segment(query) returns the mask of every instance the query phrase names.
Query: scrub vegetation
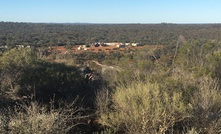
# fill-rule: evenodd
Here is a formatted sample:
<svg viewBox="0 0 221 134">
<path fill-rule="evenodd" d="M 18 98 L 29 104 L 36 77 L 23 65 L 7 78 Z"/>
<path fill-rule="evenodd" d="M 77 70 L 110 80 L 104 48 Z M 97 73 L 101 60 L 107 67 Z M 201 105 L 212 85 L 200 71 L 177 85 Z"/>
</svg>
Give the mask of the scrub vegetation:
<svg viewBox="0 0 221 134">
<path fill-rule="evenodd" d="M 24 134 L 37 133 L 55 133 L 85 134 L 89 133 L 100 134 L 182 134 L 210 134 L 221 133 L 221 42 L 218 37 L 219 35 L 215 29 L 219 29 L 220 25 L 173 25 L 169 24 L 149 25 L 81 25 L 47 24 L 31 24 L 5 23 L 1 22 L 6 28 L 0 30 L 1 47 L 0 62 L 0 133 Z M 40 44 L 39 42 L 37 47 L 33 45 L 34 39 L 30 41 L 30 47 L 16 47 L 17 37 L 11 38 L 15 33 L 7 34 L 11 30 L 21 29 L 21 33 L 16 33 L 21 40 L 29 39 L 29 36 L 23 36 L 23 31 L 31 32 L 33 36 L 45 38 L 43 34 L 51 37 L 46 39 L 51 40 L 52 36 L 50 34 L 54 33 L 68 35 L 79 38 L 77 43 L 86 43 L 87 36 L 93 30 L 98 31 L 99 27 L 104 38 L 96 38 L 97 41 L 114 41 L 113 39 L 123 42 L 124 32 L 130 37 L 127 42 L 133 42 L 132 38 L 136 31 L 150 37 L 149 42 L 143 38 L 142 42 L 145 46 L 138 49 L 107 53 L 101 52 L 95 53 L 87 51 L 78 54 L 74 53 L 61 54 L 56 52 L 51 52 L 45 55 L 46 51 L 39 51 L 49 45 L 48 42 Z M 160 28 L 163 32 L 158 34 L 158 37 L 151 38 L 150 34 L 146 34 L 150 29 L 158 31 Z M 56 62 L 48 59 L 51 56 L 60 56 L 63 62 Z M 117 34 L 111 33 L 105 33 L 104 29 L 109 28 L 109 32 L 118 29 Z M 161 46 L 156 48 L 144 47 L 149 44 L 153 44 Z M 134 41 L 139 42 L 141 35 L 139 35 Z M 72 30 L 79 36 L 70 34 Z M 4 43 L 14 41 L 14 45 Z M 87 34 L 81 36 L 82 31 Z M 51 32 L 46 30 L 51 28 Z M 178 30 L 182 28 L 182 32 Z M 64 41 L 60 43 L 68 43 Z M 119 35 L 120 30 L 122 34 Z M 171 32 L 170 36 L 167 35 Z"/>
</svg>

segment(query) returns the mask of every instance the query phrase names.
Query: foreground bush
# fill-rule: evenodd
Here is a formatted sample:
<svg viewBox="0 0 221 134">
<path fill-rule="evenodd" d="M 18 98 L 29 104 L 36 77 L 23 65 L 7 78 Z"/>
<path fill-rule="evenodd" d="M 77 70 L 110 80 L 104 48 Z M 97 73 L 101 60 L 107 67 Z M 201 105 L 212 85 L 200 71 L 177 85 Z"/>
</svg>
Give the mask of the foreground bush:
<svg viewBox="0 0 221 134">
<path fill-rule="evenodd" d="M 29 105 L 24 104 L 19 107 L 12 109 L 15 112 L 8 114 L 10 113 L 3 113 L 2 111 L 0 118 L 0 132 L 3 133 L 9 133 L 16 134 L 20 133 L 25 134 L 61 134 L 77 132 L 82 133 L 80 132 L 83 132 L 78 129 L 78 125 L 80 124 L 79 120 L 83 118 L 80 114 L 79 116 L 79 109 L 74 108 L 74 105 L 70 105 L 66 108 L 54 109 L 52 106 L 49 110 L 46 106 L 42 106 L 35 102 L 33 102 Z"/>
<path fill-rule="evenodd" d="M 19 49 L 13 49 L 8 51 L 4 53 L 2 57 L 0 57 L 0 97 L 5 99 L 0 100 L 0 103 L 6 103 L 6 99 L 8 102 L 21 100 L 23 98 L 34 99 L 43 102 L 48 103 L 52 98 L 56 100 L 62 99 L 65 100 L 74 98 L 77 96 L 83 97 L 84 99 L 85 95 L 92 96 L 88 89 L 87 85 L 84 80 L 83 76 L 78 68 L 73 66 L 68 66 L 64 64 L 47 62 L 36 58 L 35 53 L 31 49 L 27 48 L 23 48 Z"/>
<path fill-rule="evenodd" d="M 143 134 L 150 133 L 163 133 L 174 126 L 176 122 L 179 122 L 189 117 L 188 111 L 188 107 L 182 101 L 182 94 L 177 92 L 170 94 L 161 90 L 157 84 L 153 84 L 146 82 L 148 83 L 135 83 L 127 87 L 118 87 L 114 93 L 111 99 L 113 104 L 111 110 L 107 112 L 102 111 L 100 119 L 100 123 L 111 128 L 115 131 L 123 131 L 127 133 L 139 133 Z M 102 108 L 98 106 L 99 109 L 104 109 Z M 105 100 L 99 100 L 105 102 Z"/>
<path fill-rule="evenodd" d="M 192 110 L 191 117 L 192 115 L 191 122 L 192 122 L 191 126 L 194 126 L 196 131 L 203 133 L 215 134 L 216 133 L 221 133 L 221 91 L 219 85 L 218 87 L 218 82 L 217 80 L 213 80 L 209 78 L 203 77 L 205 78 L 202 78 L 200 83 L 199 84 L 199 90 L 193 94 L 190 105 Z"/>
<path fill-rule="evenodd" d="M 118 86 L 116 90 L 111 92 L 107 90 L 98 93 L 97 100 L 98 109 L 100 116 L 100 123 L 109 128 L 111 129 L 113 133 L 139 133 L 143 134 L 150 133 L 150 134 L 155 133 L 210 133 L 212 134 L 221 132 L 221 93 L 218 81 L 213 79 L 209 77 L 200 77 L 196 80 L 186 81 L 186 84 L 181 85 L 180 90 L 176 89 L 177 87 L 173 86 L 174 83 L 166 83 L 170 88 L 168 89 L 161 85 L 164 83 L 152 84 L 148 82 L 144 83 L 141 82 L 133 83 L 128 86 Z M 193 83 L 198 84 L 193 88 L 187 85 L 192 85 Z M 187 94 L 188 90 L 193 90 Z M 190 100 L 185 100 L 188 98 Z"/>
</svg>

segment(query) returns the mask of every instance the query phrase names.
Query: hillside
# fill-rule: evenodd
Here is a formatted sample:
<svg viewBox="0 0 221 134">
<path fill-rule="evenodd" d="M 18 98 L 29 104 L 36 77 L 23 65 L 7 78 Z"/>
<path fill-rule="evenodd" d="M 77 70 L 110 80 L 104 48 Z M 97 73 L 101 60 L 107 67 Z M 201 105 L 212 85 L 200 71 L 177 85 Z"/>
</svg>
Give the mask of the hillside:
<svg viewBox="0 0 221 134">
<path fill-rule="evenodd" d="M 221 25 L 217 24 L 198 25 L 156 24 L 108 24 L 89 24 L 85 25 L 77 24 L 45 24 L 23 23 L 10 23 L 0 22 L 0 29 L 1 50 L 0 59 L 0 133 L 22 133 L 26 134 L 35 133 L 61 133 L 82 134 L 86 133 L 129 134 L 166 134 L 184 133 L 188 134 L 199 133 L 211 134 L 221 133 L 221 50 L 220 31 Z M 113 46 L 95 46 L 95 43 L 107 43 L 108 41 L 117 45 Z M 143 46 L 131 46 L 135 42 L 143 43 Z M 122 43 L 130 43 L 122 47 L 118 47 Z"/>
</svg>

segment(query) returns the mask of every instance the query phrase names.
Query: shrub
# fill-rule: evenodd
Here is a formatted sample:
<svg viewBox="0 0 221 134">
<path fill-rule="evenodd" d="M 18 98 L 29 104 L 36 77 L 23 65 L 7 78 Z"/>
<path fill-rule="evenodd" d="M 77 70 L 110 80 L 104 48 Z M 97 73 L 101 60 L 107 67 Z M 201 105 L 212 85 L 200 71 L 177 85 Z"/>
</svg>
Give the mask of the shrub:
<svg viewBox="0 0 221 134">
<path fill-rule="evenodd" d="M 2 119 L 0 123 L 0 132 L 5 133 L 11 133 L 15 134 L 16 133 L 29 134 L 33 133 L 44 134 L 49 134 L 51 133 L 56 134 L 65 133 L 80 132 L 77 127 L 81 122 L 77 121 L 83 118 L 78 111 L 81 109 L 75 109 L 77 108 L 73 105 L 69 105 L 64 108 L 54 109 L 52 106 L 49 110 L 47 107 L 35 102 L 30 103 L 30 105 L 24 104 L 19 106 L 15 108 L 13 113 L 10 113 L 7 118 L 9 118 L 8 122 L 1 122 L 6 119 L 6 113 L 1 113 L 1 117 Z"/>
<path fill-rule="evenodd" d="M 100 123 L 111 128 L 116 131 L 124 131 L 128 133 L 163 133 L 167 131 L 174 126 L 175 123 L 181 121 L 189 116 L 188 113 L 188 108 L 182 101 L 182 93 L 174 92 L 171 94 L 160 89 L 158 85 L 149 83 L 150 82 L 144 83 L 134 83 L 129 86 L 125 87 L 118 87 L 112 96 L 112 107 L 109 112 L 105 112 L 101 111 L 100 116 Z M 98 100 L 105 103 L 107 101 L 103 100 L 98 96 Z"/>
<path fill-rule="evenodd" d="M 31 99 L 34 96 L 36 100 L 42 101 L 49 102 L 51 98 L 55 97 L 56 100 L 61 99 L 73 98 L 78 95 L 83 97 L 84 95 L 83 89 L 82 85 L 85 85 L 83 77 L 80 72 L 76 67 L 70 66 L 66 66 L 65 64 L 57 63 L 52 63 L 44 61 L 37 59 L 34 53 L 29 49 L 23 48 L 21 49 L 13 49 L 9 51 L 4 53 L 2 57 L 0 57 L 0 76 L 1 74 L 0 81 L 0 93 L 1 97 L 7 99 L 15 101 L 22 99 L 23 97 Z"/>
<path fill-rule="evenodd" d="M 220 88 L 217 81 L 210 78 L 205 77 L 203 78 L 202 78 L 199 84 L 199 90 L 193 94 L 190 106 L 191 106 L 192 112 L 192 119 L 191 119 L 193 123 L 192 126 L 194 126 L 197 131 L 204 133 L 220 133 L 221 131 L 221 95 Z"/>
<path fill-rule="evenodd" d="M 32 68 L 35 64 L 37 60 L 35 54 L 28 48 L 19 49 L 12 49 L 8 51 L 5 52 L 0 58 L 0 87 L 1 97 L 6 98 L 16 99 L 18 97 L 14 94 L 17 94 L 21 88 L 22 87 L 18 84 L 22 77 L 26 72 L 25 71 L 28 67 Z"/>
</svg>

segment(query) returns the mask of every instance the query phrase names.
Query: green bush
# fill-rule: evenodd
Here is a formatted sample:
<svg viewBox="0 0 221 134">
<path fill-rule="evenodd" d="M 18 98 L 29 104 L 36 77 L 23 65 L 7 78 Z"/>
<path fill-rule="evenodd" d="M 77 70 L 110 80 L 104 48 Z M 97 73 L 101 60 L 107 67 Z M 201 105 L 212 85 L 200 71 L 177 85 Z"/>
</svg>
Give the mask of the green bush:
<svg viewBox="0 0 221 134">
<path fill-rule="evenodd" d="M 215 68 L 221 63 L 220 49 L 221 49 L 220 45 L 218 42 L 208 41 L 206 43 L 202 43 L 196 42 L 193 43 L 187 42 L 181 46 L 180 47 L 178 51 L 177 57 L 175 63 L 177 64 L 174 66 L 179 66 L 186 70 L 193 72 L 195 72 L 195 74 L 199 76 L 212 75 L 216 74 Z"/>
<path fill-rule="evenodd" d="M 183 120 L 188 117 L 189 117 L 188 112 L 188 106 L 183 103 L 182 98 L 182 94 L 174 91 L 171 95 L 162 89 L 159 88 L 158 84 L 144 83 L 138 82 L 140 83 L 134 83 L 129 86 L 123 87 L 118 87 L 113 94 L 111 99 L 112 103 L 112 107 L 109 112 L 105 112 L 101 111 L 100 116 L 100 123 L 111 128 L 116 131 L 124 131 L 127 133 L 163 133 L 173 127 L 175 123 Z M 106 102 L 106 101 L 102 99 L 98 95 L 98 99 L 102 102 L 99 103 Z"/>
<path fill-rule="evenodd" d="M 15 99 L 18 97 L 14 94 L 17 94 L 21 89 L 21 85 L 18 84 L 21 80 L 23 76 L 26 72 L 27 68 L 33 68 L 37 61 L 35 54 L 30 50 L 32 49 L 25 48 L 23 49 L 12 49 L 8 51 L 5 52 L 0 58 L 0 85 L 1 97 L 5 97 L 13 99 Z"/>
<path fill-rule="evenodd" d="M 11 67 L 18 66 L 25 67 L 29 65 L 31 65 L 37 61 L 37 57 L 33 51 L 29 48 L 17 48 L 19 49 L 14 48 L 14 49 L 9 50 L 4 53 L 3 54 L 0 59 L 0 66 L 1 64 L 0 68 L 3 69 L 5 69 Z"/>
<path fill-rule="evenodd" d="M 220 133 L 221 131 L 221 93 L 220 88 L 217 81 L 210 78 L 205 77 L 201 79 L 199 83 L 199 90 L 192 95 L 192 97 L 190 105 L 192 110 L 192 114 L 191 115 L 192 117 L 191 122 L 193 122 L 192 127 L 193 125 L 198 132 L 207 133 Z"/>
<path fill-rule="evenodd" d="M 85 95 L 92 96 L 92 91 L 88 90 L 89 88 L 85 82 L 83 76 L 78 68 L 59 63 L 53 63 L 44 61 L 37 59 L 34 53 L 31 49 L 13 49 L 3 54 L 3 55 L 0 59 L 0 92 L 1 97 L 6 99 L 15 101 L 20 100 L 23 98 L 34 99 L 43 102 L 49 102 L 52 98 L 56 100 L 65 99 L 65 100 L 74 98 L 78 95 L 81 99 L 85 97 Z"/>
</svg>

